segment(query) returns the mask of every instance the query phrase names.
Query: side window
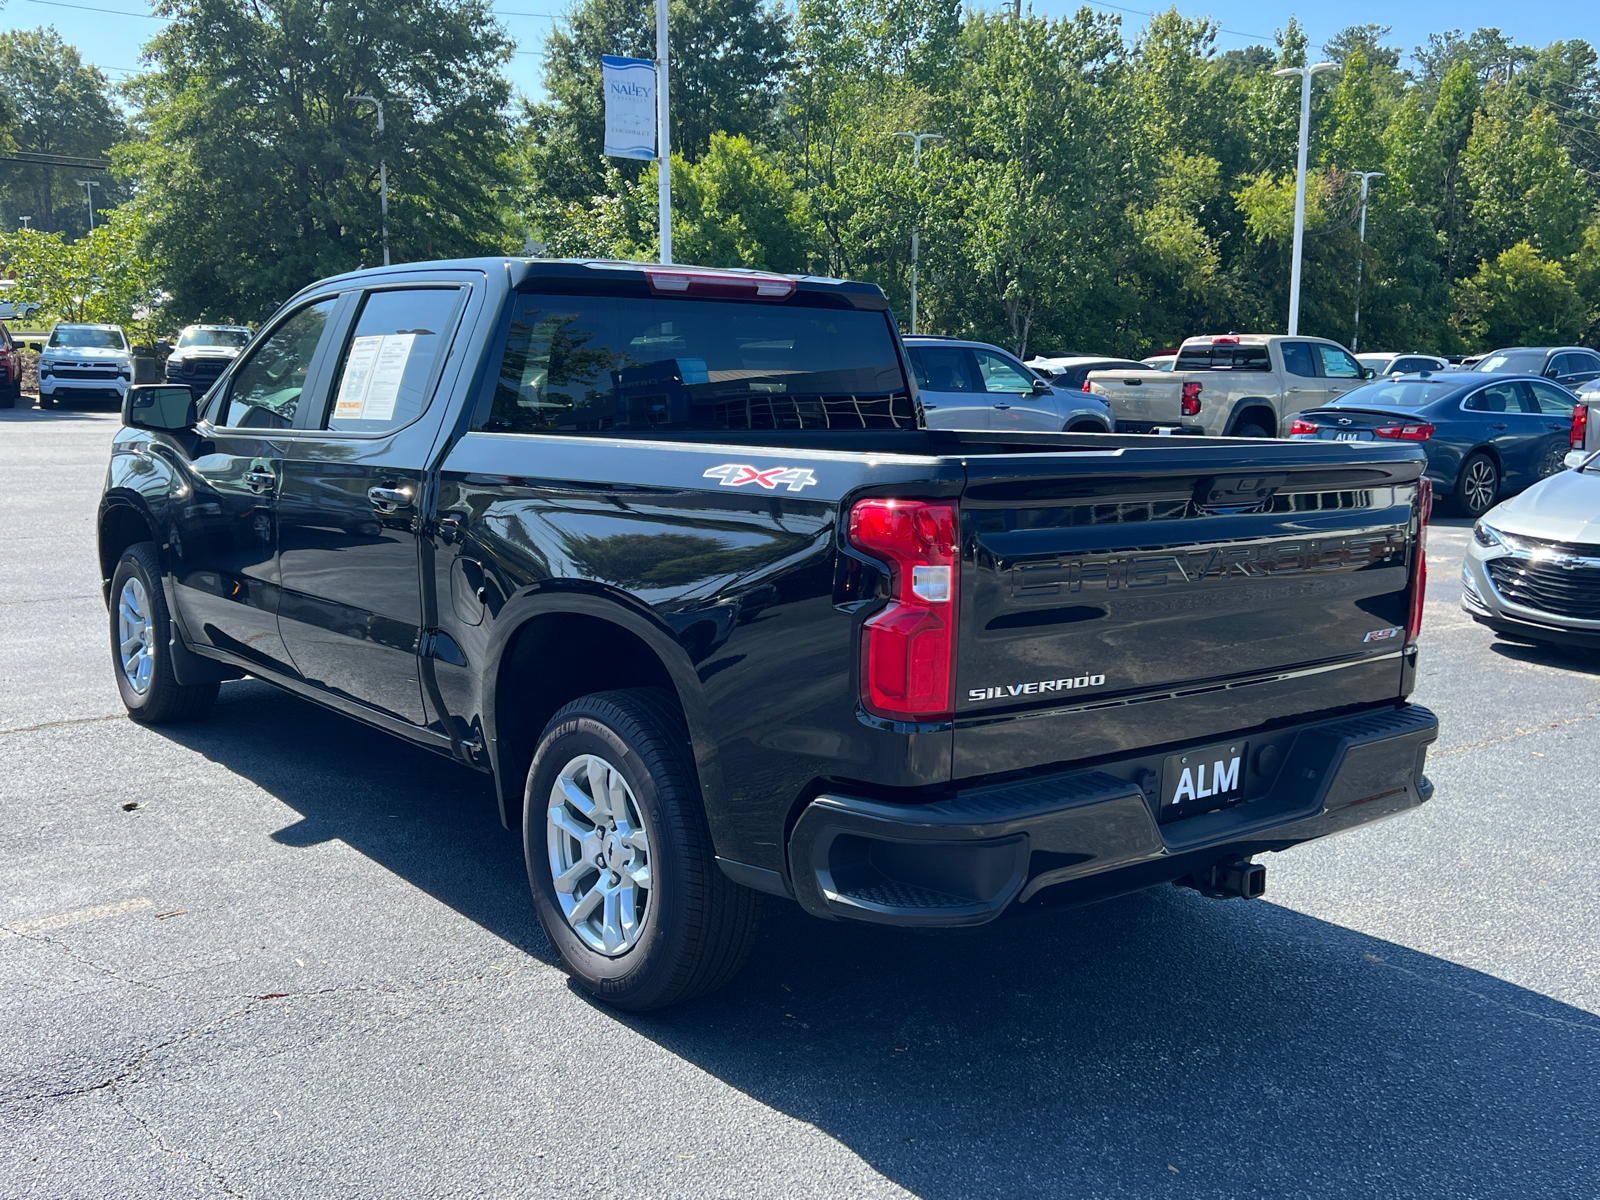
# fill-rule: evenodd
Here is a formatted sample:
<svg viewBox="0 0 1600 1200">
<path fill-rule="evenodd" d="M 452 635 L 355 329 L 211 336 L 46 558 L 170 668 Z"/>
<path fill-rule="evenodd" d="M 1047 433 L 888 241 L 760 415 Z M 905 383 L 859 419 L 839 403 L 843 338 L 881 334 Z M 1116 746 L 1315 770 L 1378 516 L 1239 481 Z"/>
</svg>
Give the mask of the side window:
<svg viewBox="0 0 1600 1200">
<path fill-rule="evenodd" d="M 337 383 L 327 429 L 337 432 L 382 432 L 409 424 L 420 416 L 428 402 L 427 388 L 446 337 L 460 292 L 458 288 L 417 288 L 368 292 L 335 376 Z"/>
<path fill-rule="evenodd" d="M 221 426 L 276 429 L 292 426 L 314 355 L 325 332 L 337 297 L 329 297 L 299 310 L 273 329 L 233 376 L 222 410 Z"/>
<path fill-rule="evenodd" d="M 1520 412 L 1522 408 L 1518 390 L 1512 382 L 1494 385 L 1481 389 L 1466 400 L 1463 406 L 1466 410 L 1493 413 Z"/>
<path fill-rule="evenodd" d="M 1575 362 L 1576 356 L 1569 354 L 1560 354 L 1552 357 L 1546 369 L 1545 374 L 1555 377 L 1564 377 L 1578 372 L 1579 368 Z"/>
<path fill-rule="evenodd" d="M 1308 343 L 1296 342 L 1283 342 L 1281 347 L 1286 371 L 1290 374 L 1301 377 L 1315 377 L 1317 372 L 1313 361 L 1311 347 Z"/>
<path fill-rule="evenodd" d="M 1320 357 L 1324 376 L 1331 378 L 1361 378 L 1361 370 L 1359 364 L 1345 351 L 1337 347 L 1322 344 L 1318 344 L 1316 348 Z"/>
<path fill-rule="evenodd" d="M 1600 373 L 1600 356 L 1592 353 L 1586 353 L 1581 356 L 1578 368 L 1580 372 L 1585 374 Z"/>
<path fill-rule="evenodd" d="M 1026 393 L 1031 391 L 1034 382 L 1020 365 L 1009 359 L 990 351 L 973 350 L 985 391 L 993 393 Z"/>
<path fill-rule="evenodd" d="M 968 374 L 965 351 L 960 347 L 922 346 L 908 349 L 919 388 L 930 391 L 963 393 L 975 391 Z"/>
<path fill-rule="evenodd" d="M 1527 385 L 1531 390 L 1537 404 L 1537 411 L 1544 414 L 1571 417 L 1574 411 L 1575 399 L 1560 388 L 1543 382 L 1532 382 Z"/>
</svg>

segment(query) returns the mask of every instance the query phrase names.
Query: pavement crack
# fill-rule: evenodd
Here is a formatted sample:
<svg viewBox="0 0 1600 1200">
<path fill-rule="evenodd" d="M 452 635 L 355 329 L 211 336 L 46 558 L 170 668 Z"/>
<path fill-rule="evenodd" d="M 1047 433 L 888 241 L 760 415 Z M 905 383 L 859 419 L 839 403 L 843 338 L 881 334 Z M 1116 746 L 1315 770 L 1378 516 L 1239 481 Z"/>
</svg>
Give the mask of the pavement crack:
<svg viewBox="0 0 1600 1200">
<path fill-rule="evenodd" d="M 127 719 L 126 712 L 108 715 L 63 720 L 28 726 L 0 729 L 0 736 L 38 731 L 94 723 L 99 723 Z"/>
<path fill-rule="evenodd" d="M 1577 1021 L 1535 1012 L 1496 998 L 1473 988 L 1441 981 L 1428 975 L 1385 960 L 1380 960 L 1378 965 L 1407 975 L 1425 984 L 1466 995 L 1524 1017 L 1568 1028 L 1581 1030 L 1588 1033 L 1600 1034 L 1600 1017 L 1585 1021 Z"/>
<path fill-rule="evenodd" d="M 79 953 L 63 941 L 42 934 L 18 930 L 14 927 L 7 927 L 6 932 L 9 937 L 48 946 L 59 951 L 73 962 L 130 986 L 142 988 L 174 1000 L 187 1001 L 188 997 L 173 992 L 153 983 L 125 975 L 115 969 L 93 960 Z"/>
<path fill-rule="evenodd" d="M 1430 752 L 1429 756 L 1430 760 L 1467 752 L 1510 741 L 1525 736 L 1600 718 L 1600 713 L 1589 713 L 1557 721 L 1549 722 L 1533 727 L 1515 730 L 1508 734 L 1471 743 Z"/>
</svg>

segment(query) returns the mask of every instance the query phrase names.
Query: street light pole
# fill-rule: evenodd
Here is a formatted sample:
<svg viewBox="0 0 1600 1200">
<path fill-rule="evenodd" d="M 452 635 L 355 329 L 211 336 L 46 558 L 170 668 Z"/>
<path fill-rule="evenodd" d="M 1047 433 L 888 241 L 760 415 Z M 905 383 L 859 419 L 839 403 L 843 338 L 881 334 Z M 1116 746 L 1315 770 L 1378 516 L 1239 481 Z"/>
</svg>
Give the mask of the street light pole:
<svg viewBox="0 0 1600 1200">
<path fill-rule="evenodd" d="M 660 262 L 665 265 L 673 263 L 671 207 L 671 164 L 668 13 L 668 0 L 656 0 L 657 69 L 658 173 L 658 215 L 660 234 Z"/>
<path fill-rule="evenodd" d="M 1370 171 L 1355 173 L 1361 178 L 1358 258 L 1356 285 L 1354 327 L 1351 349 L 1354 352 L 1359 350 L 1359 333 L 1361 290 L 1364 261 L 1364 243 L 1370 181 L 1384 176 L 1384 172 Z"/>
<path fill-rule="evenodd" d="M 93 188 L 100 185 L 99 180 L 89 179 L 78 179 L 77 183 L 85 188 L 89 211 L 89 231 L 93 232 L 95 228 L 93 198 Z"/>
<path fill-rule="evenodd" d="M 911 334 L 916 336 L 918 329 L 918 267 L 919 229 L 914 225 L 912 233 L 911 276 L 910 304 L 911 310 Z M 913 162 L 914 172 L 920 170 L 920 150 L 924 140 L 943 139 L 944 135 L 932 133 L 895 132 L 893 136 L 910 138 L 913 142 Z"/>
<path fill-rule="evenodd" d="M 380 151 L 380 199 L 382 219 L 382 238 L 383 262 L 385 266 L 390 266 L 390 256 L 387 225 L 387 190 L 386 157 Z M 375 96 L 349 93 L 346 98 L 359 104 L 365 102 L 373 104 L 377 112 L 377 130 L 381 142 L 384 132 L 384 111 L 382 101 Z"/>
<path fill-rule="evenodd" d="M 1301 80 L 1301 106 L 1297 162 L 1297 173 L 1288 328 L 1288 335 L 1297 335 L 1299 319 L 1309 128 L 1312 79 L 1316 74 L 1340 69 L 1336 63 L 1323 62 L 1301 68 L 1282 68 L 1274 71 L 1275 75 L 1282 77 L 1300 76 Z"/>
</svg>

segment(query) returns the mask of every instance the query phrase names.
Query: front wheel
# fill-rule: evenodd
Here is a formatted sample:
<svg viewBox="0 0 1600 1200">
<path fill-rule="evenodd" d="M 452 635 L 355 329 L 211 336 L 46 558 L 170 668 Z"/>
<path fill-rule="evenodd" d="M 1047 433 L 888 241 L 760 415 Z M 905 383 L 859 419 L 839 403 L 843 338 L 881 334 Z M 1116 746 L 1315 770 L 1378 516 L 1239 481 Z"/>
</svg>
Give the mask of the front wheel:
<svg viewBox="0 0 1600 1200">
<path fill-rule="evenodd" d="M 1460 515 L 1471 518 L 1479 517 L 1494 505 L 1500 489 L 1500 474 L 1497 465 L 1489 455 L 1479 452 L 1469 456 L 1462 465 L 1452 499 L 1454 507 Z"/>
<path fill-rule="evenodd" d="M 170 617 L 161 587 L 159 558 L 155 543 L 143 542 L 130 547 L 120 558 L 111 582 L 110 641 L 117 687 L 131 719 L 147 724 L 160 724 L 200 718 L 209 713 L 219 691 L 218 682 L 187 686 L 177 682 L 170 663 Z"/>
<path fill-rule="evenodd" d="M 542 926 L 579 986 L 607 1003 L 633 1012 L 665 1007 L 719 987 L 737 973 L 749 951 L 759 921 L 759 896 L 727 879 L 715 862 L 682 718 L 669 695 L 651 688 L 593 694 L 565 705 L 546 726 L 529 773 L 523 808 L 524 849 L 531 889 Z"/>
</svg>

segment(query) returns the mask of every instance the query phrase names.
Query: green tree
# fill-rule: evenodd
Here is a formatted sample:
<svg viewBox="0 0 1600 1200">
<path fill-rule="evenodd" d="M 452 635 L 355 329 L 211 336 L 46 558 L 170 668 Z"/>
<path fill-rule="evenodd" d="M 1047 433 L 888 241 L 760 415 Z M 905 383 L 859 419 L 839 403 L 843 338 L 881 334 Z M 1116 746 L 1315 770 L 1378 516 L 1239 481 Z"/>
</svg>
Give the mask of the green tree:
<svg viewBox="0 0 1600 1200">
<path fill-rule="evenodd" d="M 140 215 L 127 205 L 115 210 L 89 234 L 69 243 L 59 234 L 26 229 L 0 234 L 0 263 L 17 284 L 7 299 L 19 305 L 38 305 L 45 319 L 122 324 L 136 343 L 152 342 L 160 317 L 161 288 L 157 265 L 140 253 L 143 232 Z"/>
<path fill-rule="evenodd" d="M 510 241 L 496 189 L 509 181 L 508 136 L 502 113 L 509 89 L 499 69 L 512 51 L 485 0 L 402 0 L 378 7 L 347 0 L 270 0 L 244 7 L 229 0 L 163 0 L 160 8 L 172 21 L 145 49 L 155 69 L 130 83 L 141 139 L 122 148 L 119 157 L 140 187 L 135 203 L 146 223 L 149 251 L 166 263 L 172 309 L 179 318 L 259 319 L 308 281 L 381 260 L 378 167 L 386 158 L 389 174 L 389 241 L 397 260 L 500 251 Z M 371 94 L 385 99 L 385 134 L 379 139 L 370 105 L 358 110 L 350 95 Z"/>
<path fill-rule="evenodd" d="M 10 132 L 16 149 L 34 154 L 102 158 L 127 131 L 111 102 L 108 81 L 99 69 L 83 64 L 77 49 L 63 42 L 53 27 L 12 31 L 0 35 L 0 89 L 10 110 Z M 85 170 L 16 162 L 6 164 L 6 183 L 0 191 L 0 223 L 14 229 L 25 215 L 35 229 L 75 236 L 88 229 L 88 199 L 76 180 L 85 176 Z M 103 186 L 94 189 L 96 207 L 114 207 L 122 192 L 116 180 L 106 174 L 94 176 Z"/>
<path fill-rule="evenodd" d="M 1558 263 L 1547 260 L 1528 242 L 1521 242 L 1481 266 L 1461 287 L 1456 321 L 1463 334 L 1483 349 L 1513 345 L 1544 345 L 1570 343 L 1581 334 L 1587 315 L 1579 292 Z"/>
</svg>

